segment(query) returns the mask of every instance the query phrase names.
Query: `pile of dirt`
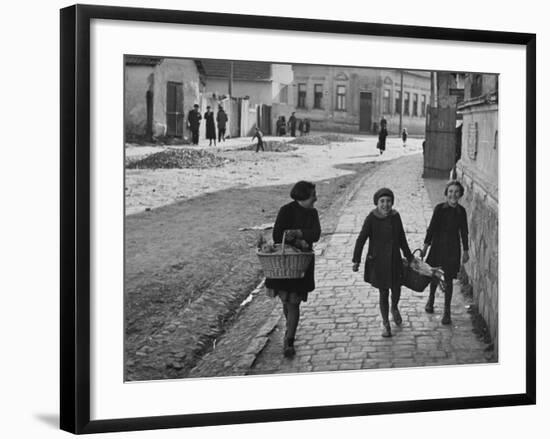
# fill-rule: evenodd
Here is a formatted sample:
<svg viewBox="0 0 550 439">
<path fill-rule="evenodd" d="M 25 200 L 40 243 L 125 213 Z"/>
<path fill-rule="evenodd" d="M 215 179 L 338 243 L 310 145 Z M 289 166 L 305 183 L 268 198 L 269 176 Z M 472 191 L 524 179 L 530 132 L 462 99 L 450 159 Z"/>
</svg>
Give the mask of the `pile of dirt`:
<svg viewBox="0 0 550 439">
<path fill-rule="evenodd" d="M 359 140 L 351 136 L 344 135 L 335 133 L 326 134 L 314 136 L 306 136 L 298 137 L 288 143 L 294 144 L 307 145 L 326 145 L 330 143 L 341 142 L 339 143 L 352 142 L 360 141 Z"/>
<path fill-rule="evenodd" d="M 197 168 L 202 169 L 222 166 L 232 160 L 219 157 L 203 150 L 187 149 L 168 149 L 163 151 L 149 155 L 139 160 L 129 162 L 125 165 L 127 169 L 162 169 L 185 168 Z"/>
<path fill-rule="evenodd" d="M 294 147 L 285 142 L 271 140 L 263 142 L 265 152 L 285 152 L 297 150 L 297 147 Z M 246 150 L 255 151 L 258 143 L 254 143 L 250 145 L 239 149 L 240 150 Z"/>
<path fill-rule="evenodd" d="M 301 136 L 303 137 L 298 137 L 288 143 L 294 144 L 301 145 L 326 145 L 330 143 L 330 141 L 321 136 Z"/>
<path fill-rule="evenodd" d="M 361 140 L 351 136 L 334 133 L 328 133 L 330 134 L 326 134 L 319 136 L 329 141 L 330 142 L 342 142 L 340 143 L 349 142 L 357 142 Z"/>
</svg>

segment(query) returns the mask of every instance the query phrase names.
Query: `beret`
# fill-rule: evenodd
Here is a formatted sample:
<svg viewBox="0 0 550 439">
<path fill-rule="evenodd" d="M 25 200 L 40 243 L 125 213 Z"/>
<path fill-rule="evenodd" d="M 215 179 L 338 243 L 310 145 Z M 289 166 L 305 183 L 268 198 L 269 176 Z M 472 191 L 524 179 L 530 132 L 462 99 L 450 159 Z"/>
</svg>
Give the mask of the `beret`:
<svg viewBox="0 0 550 439">
<path fill-rule="evenodd" d="M 393 204 L 394 200 L 394 193 L 388 188 L 382 188 L 378 190 L 377 190 L 374 195 L 374 204 L 377 205 L 379 198 L 383 196 L 387 196 L 391 198 Z"/>
</svg>

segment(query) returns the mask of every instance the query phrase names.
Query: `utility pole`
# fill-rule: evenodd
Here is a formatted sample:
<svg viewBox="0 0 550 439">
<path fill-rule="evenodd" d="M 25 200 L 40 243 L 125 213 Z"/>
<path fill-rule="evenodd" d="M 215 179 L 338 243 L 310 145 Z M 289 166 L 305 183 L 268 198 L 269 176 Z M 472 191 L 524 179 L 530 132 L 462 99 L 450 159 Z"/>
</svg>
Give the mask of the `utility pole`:
<svg viewBox="0 0 550 439">
<path fill-rule="evenodd" d="M 399 123 L 399 129 L 398 136 L 400 136 L 402 131 L 403 108 L 404 91 L 403 90 L 403 70 L 401 70 L 400 73 L 400 102 Z"/>
<path fill-rule="evenodd" d="M 435 108 L 438 106 L 437 95 L 437 73 L 432 71 L 430 75 L 431 76 L 430 105 L 431 108 Z"/>
<path fill-rule="evenodd" d="M 234 65 L 233 61 L 230 61 L 229 75 L 228 92 L 229 96 L 232 96 L 233 94 L 233 78 L 234 70 L 233 72 L 234 66 Z"/>
</svg>

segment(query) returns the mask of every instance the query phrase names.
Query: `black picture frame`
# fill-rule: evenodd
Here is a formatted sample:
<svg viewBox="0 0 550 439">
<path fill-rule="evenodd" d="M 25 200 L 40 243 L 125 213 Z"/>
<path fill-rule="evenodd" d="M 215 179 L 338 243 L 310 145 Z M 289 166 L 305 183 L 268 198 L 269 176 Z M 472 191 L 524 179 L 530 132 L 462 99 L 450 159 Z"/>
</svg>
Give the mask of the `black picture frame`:
<svg viewBox="0 0 550 439">
<path fill-rule="evenodd" d="M 62 429 L 76 434 L 262 422 L 371 415 L 535 404 L 536 398 L 536 275 L 536 150 L 536 34 L 518 33 L 304 19 L 288 17 L 274 17 L 152 9 L 76 5 L 60 10 L 61 88 L 61 153 L 60 157 L 61 173 L 61 232 L 60 351 L 60 425 Z M 326 406 L 216 413 L 187 414 L 167 416 L 95 420 L 90 419 L 90 235 L 90 36 L 90 23 L 93 19 L 133 21 L 298 31 L 471 42 L 499 43 L 524 46 L 526 50 L 526 129 L 525 136 L 527 148 L 526 191 L 526 321 L 525 393 L 503 395 Z"/>
</svg>

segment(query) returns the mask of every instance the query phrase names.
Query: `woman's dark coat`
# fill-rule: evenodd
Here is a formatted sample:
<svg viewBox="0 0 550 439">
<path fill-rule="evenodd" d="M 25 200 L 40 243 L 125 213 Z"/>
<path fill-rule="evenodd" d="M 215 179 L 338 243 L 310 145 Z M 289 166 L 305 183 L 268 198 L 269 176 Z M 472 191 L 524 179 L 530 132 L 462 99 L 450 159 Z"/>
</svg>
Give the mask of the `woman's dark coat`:
<svg viewBox="0 0 550 439">
<path fill-rule="evenodd" d="M 381 216 L 375 208 L 366 218 L 361 231 L 356 241 L 353 257 L 353 263 L 360 263 L 364 245 L 369 238 L 369 246 L 365 263 L 364 280 L 377 288 L 384 289 L 391 288 L 401 285 L 403 273 L 403 264 L 400 249 L 407 259 L 411 259 L 412 255 L 407 242 L 401 218 L 398 212 L 393 209 L 388 216 Z"/>
<path fill-rule="evenodd" d="M 226 128 L 226 124 L 228 120 L 228 117 L 224 110 L 219 110 L 217 114 L 217 118 L 218 129 L 222 130 Z"/>
<path fill-rule="evenodd" d="M 381 150 L 385 150 L 386 148 L 386 138 L 388 134 L 387 130 L 385 126 L 382 126 L 379 132 L 377 148 Z"/>
<path fill-rule="evenodd" d="M 274 243 L 282 243 L 283 233 L 286 230 L 300 229 L 303 235 L 301 239 L 306 241 L 311 249 L 313 243 L 319 240 L 321 231 L 318 213 L 315 208 L 303 208 L 296 200 L 281 207 L 274 225 L 273 234 L 273 239 Z M 266 279 L 265 287 L 275 290 L 279 290 L 302 293 L 302 299 L 307 301 L 307 293 L 314 290 L 315 286 L 314 275 L 314 258 L 307 269 L 304 278 L 294 279 Z"/>
<path fill-rule="evenodd" d="M 204 118 L 206 122 L 206 138 L 209 139 L 215 139 L 216 137 L 216 130 L 214 118 L 214 113 L 212 112 L 207 112 L 204 114 Z"/>
<path fill-rule="evenodd" d="M 460 268 L 461 254 L 460 240 L 462 240 L 462 244 L 464 251 L 468 251 L 469 247 L 468 240 L 468 229 L 466 211 L 464 207 L 459 204 L 454 207 L 450 206 L 446 201 L 439 204 L 435 207 L 425 239 L 425 244 L 430 244 L 430 250 L 426 262 L 433 267 L 441 267 L 446 277 L 450 279 L 455 279 Z"/>
</svg>

